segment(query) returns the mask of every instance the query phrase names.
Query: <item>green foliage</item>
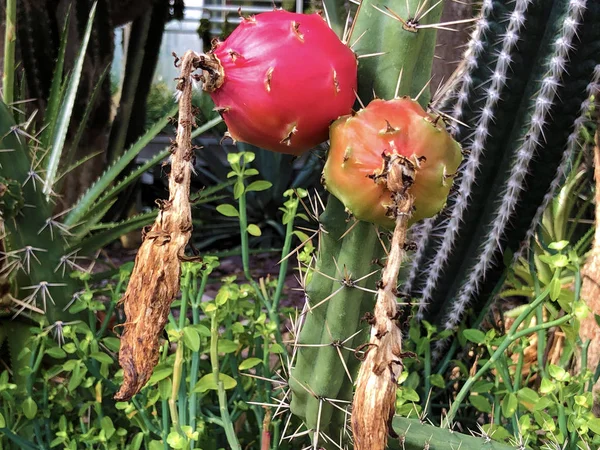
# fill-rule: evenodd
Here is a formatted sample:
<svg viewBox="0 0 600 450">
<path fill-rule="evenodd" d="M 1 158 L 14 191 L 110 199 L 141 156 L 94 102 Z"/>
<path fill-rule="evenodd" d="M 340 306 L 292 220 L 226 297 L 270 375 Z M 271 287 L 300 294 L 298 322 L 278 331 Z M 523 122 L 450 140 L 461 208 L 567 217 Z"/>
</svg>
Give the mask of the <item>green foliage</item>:
<svg viewBox="0 0 600 450">
<path fill-rule="evenodd" d="M 117 366 L 118 334 L 123 317 L 117 306 L 131 274 L 132 264 L 125 264 L 105 283 L 95 286 L 86 272 L 75 272 L 84 288 L 70 307 L 71 313 L 84 312 L 85 319 L 51 324 L 44 320 L 31 333 L 28 344 L 16 357 L 27 362 L 22 371 L 24 389 L 19 389 L 5 369 L 0 375 L 0 445 L 5 449 L 16 448 L 58 447 L 76 449 L 91 445 L 112 449 L 163 448 L 259 448 L 262 439 L 281 449 L 297 448 L 298 442 L 279 444 L 287 418 L 277 413 L 278 406 L 271 398 L 281 396 L 282 374 L 289 370 L 279 323 L 273 317 L 284 317 L 293 310 L 279 307 L 286 271 L 285 267 L 277 277 L 257 280 L 239 279 L 233 274 L 214 278 L 221 265 L 217 257 L 205 255 L 201 262 L 183 263 L 181 279 L 181 298 L 175 301 L 167 325 L 159 362 L 146 386 L 131 402 L 115 402 L 111 400 L 122 379 L 122 370 Z M 245 177 L 259 175 L 250 165 L 253 159 L 251 152 L 230 156 L 232 176 L 243 187 L 238 189 L 238 209 L 240 216 L 246 215 L 239 202 L 248 190 L 265 188 L 268 184 L 258 179 L 246 184 Z M 287 234 L 282 259 L 289 252 L 301 198 L 306 196 L 306 191 L 286 192 L 283 210 Z M 259 437 L 263 425 L 272 431 Z"/>
</svg>

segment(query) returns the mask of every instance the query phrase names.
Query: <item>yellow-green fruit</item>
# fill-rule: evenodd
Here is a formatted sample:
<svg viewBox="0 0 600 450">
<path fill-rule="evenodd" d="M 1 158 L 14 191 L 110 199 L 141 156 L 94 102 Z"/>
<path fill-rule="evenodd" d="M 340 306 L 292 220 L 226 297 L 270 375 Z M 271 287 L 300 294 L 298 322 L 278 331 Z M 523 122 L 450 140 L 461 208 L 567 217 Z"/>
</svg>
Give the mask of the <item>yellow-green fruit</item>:
<svg viewBox="0 0 600 450">
<path fill-rule="evenodd" d="M 387 215 L 388 208 L 392 203 L 391 194 L 382 175 L 386 166 L 386 155 L 399 154 L 410 160 L 416 168 L 415 180 L 408 192 L 415 198 L 411 223 L 437 214 L 444 206 L 457 169 L 462 160 L 461 147 L 448 133 L 442 120 L 426 113 L 419 104 L 407 97 L 387 101 L 379 99 L 374 100 L 354 115 L 342 116 L 330 126 L 330 149 L 323 173 L 326 189 L 337 197 L 357 219 L 377 224 L 389 228 L 394 227 L 394 218 Z"/>
</svg>

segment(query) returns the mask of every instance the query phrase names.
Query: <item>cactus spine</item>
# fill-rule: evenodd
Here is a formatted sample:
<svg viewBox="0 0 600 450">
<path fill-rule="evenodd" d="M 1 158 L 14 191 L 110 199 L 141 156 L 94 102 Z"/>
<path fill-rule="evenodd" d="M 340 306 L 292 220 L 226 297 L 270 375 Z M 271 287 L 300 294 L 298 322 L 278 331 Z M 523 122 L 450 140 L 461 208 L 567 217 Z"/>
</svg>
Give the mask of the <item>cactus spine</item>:
<svg viewBox="0 0 600 450">
<path fill-rule="evenodd" d="M 373 263 L 384 255 L 382 243 L 375 226 L 362 222 L 348 224 L 346 212 L 338 200 L 332 195 L 320 220 L 319 253 L 315 266 L 310 271 L 303 327 L 296 340 L 295 359 L 289 382 L 292 392 L 291 411 L 302 420 L 313 437 L 314 445 L 345 448 L 350 402 L 359 361 L 348 349 L 355 349 L 365 342 L 369 331 L 367 324 L 361 325 L 360 319 L 367 312 L 373 312 L 374 289 L 379 278 Z M 392 13 L 381 9 L 376 1 L 364 0 L 359 7 L 348 41 L 359 57 L 358 95 L 365 104 L 375 96 L 388 99 L 403 95 L 417 96 L 421 92 L 419 102 L 425 107 L 429 100 L 427 85 L 430 75 L 436 34 L 434 29 L 404 27 L 394 14 L 416 25 L 436 24 L 441 13 L 441 3 L 413 0 L 395 2 L 391 7 Z"/>
<path fill-rule="evenodd" d="M 561 181 L 576 145 L 578 132 L 584 120 L 582 114 L 587 109 L 589 96 L 597 91 L 600 31 L 595 25 L 600 14 L 600 4 L 585 0 L 559 0 L 502 2 L 487 0 L 483 4 L 482 15 L 465 56 L 464 69 L 457 86 L 447 98 L 446 112 L 470 127 L 455 123 L 453 133 L 470 155 L 457 181 L 457 193 L 449 199 L 447 211 L 421 227 L 411 272 L 403 289 L 420 299 L 419 316 L 451 329 L 461 321 L 469 304 L 481 312 L 503 272 L 500 255 L 506 249 L 516 250 L 526 236 L 531 236 L 540 219 L 544 207 Z"/>
</svg>

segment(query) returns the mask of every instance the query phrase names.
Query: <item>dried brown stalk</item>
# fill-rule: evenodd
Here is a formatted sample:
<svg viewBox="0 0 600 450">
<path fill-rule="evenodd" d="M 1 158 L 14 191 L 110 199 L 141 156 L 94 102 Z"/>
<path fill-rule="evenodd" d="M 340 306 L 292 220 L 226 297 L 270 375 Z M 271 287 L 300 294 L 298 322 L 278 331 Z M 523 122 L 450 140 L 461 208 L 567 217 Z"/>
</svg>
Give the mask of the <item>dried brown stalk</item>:
<svg viewBox="0 0 600 450">
<path fill-rule="evenodd" d="M 181 261 L 192 230 L 191 210 L 189 198 L 193 153 L 191 142 L 191 132 L 194 125 L 194 117 L 192 113 L 192 73 L 198 68 L 199 58 L 194 52 L 188 50 L 181 61 L 181 76 L 177 87 L 181 92 L 179 107 L 179 118 L 176 142 L 171 158 L 171 172 L 169 178 L 169 199 L 161 203 L 158 217 L 150 229 L 143 232 L 143 241 L 136 257 L 135 264 L 127 290 L 122 299 L 127 320 L 124 326 L 119 357 L 119 362 L 124 372 L 124 382 L 115 396 L 115 400 L 128 400 L 142 388 L 149 379 L 158 360 L 159 352 L 159 337 L 167 320 L 171 304 L 179 292 L 180 282 Z"/>
<path fill-rule="evenodd" d="M 385 450 L 390 422 L 395 410 L 397 381 L 402 370 L 402 362 L 401 331 L 397 324 L 397 295 L 396 290 L 398 274 L 404 257 L 407 226 L 413 204 L 413 197 L 405 193 L 414 181 L 414 164 L 402 157 L 391 157 L 387 179 L 388 189 L 393 192 L 394 204 L 390 211 L 396 218 L 396 223 L 389 254 L 379 285 L 370 340 L 366 357 L 360 368 L 352 410 L 352 428 L 356 450 Z"/>
<path fill-rule="evenodd" d="M 596 183 L 595 202 L 595 230 L 594 243 L 585 264 L 581 270 L 582 278 L 581 298 L 585 301 L 591 312 L 586 318 L 581 321 L 580 328 L 580 336 L 583 342 L 589 339 L 591 341 L 588 348 L 587 361 L 587 366 L 593 373 L 600 362 L 600 341 L 598 337 L 600 331 L 594 315 L 600 315 L 600 128 L 596 133 L 595 139 L 594 158 L 594 175 Z M 600 382 L 594 386 L 594 393 L 600 391 Z M 580 371 L 581 360 L 576 363 Z"/>
</svg>

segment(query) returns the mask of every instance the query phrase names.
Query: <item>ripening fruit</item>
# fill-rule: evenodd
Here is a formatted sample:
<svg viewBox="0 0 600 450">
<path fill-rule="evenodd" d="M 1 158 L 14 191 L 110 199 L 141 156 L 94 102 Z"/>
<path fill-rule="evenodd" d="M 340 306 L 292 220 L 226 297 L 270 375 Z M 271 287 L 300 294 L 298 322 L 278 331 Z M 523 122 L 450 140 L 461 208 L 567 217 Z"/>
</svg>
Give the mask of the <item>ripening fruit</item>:
<svg viewBox="0 0 600 450">
<path fill-rule="evenodd" d="M 277 10 L 244 19 L 224 42 L 215 41 L 203 64 L 204 91 L 209 92 L 233 139 L 278 152 L 299 155 L 328 139 L 329 124 L 341 116 L 350 113 L 354 102 L 357 79 L 357 60 L 352 50 L 341 42 L 319 14 L 300 14 Z"/>
<path fill-rule="evenodd" d="M 330 131 L 330 149 L 323 173 L 325 186 L 329 192 L 336 196 L 357 219 L 375 223 L 391 229 L 394 225 L 394 218 L 387 215 L 387 207 L 392 204 L 391 193 L 387 188 L 384 173 L 386 155 L 399 154 L 409 159 L 416 168 L 415 180 L 408 192 L 414 196 L 414 209 L 410 224 L 439 212 L 445 204 L 455 174 L 462 159 L 461 148 L 446 130 L 443 121 L 427 114 L 417 102 L 405 97 L 387 101 L 377 99 L 355 114 L 342 117 L 332 124 Z"/>
</svg>

